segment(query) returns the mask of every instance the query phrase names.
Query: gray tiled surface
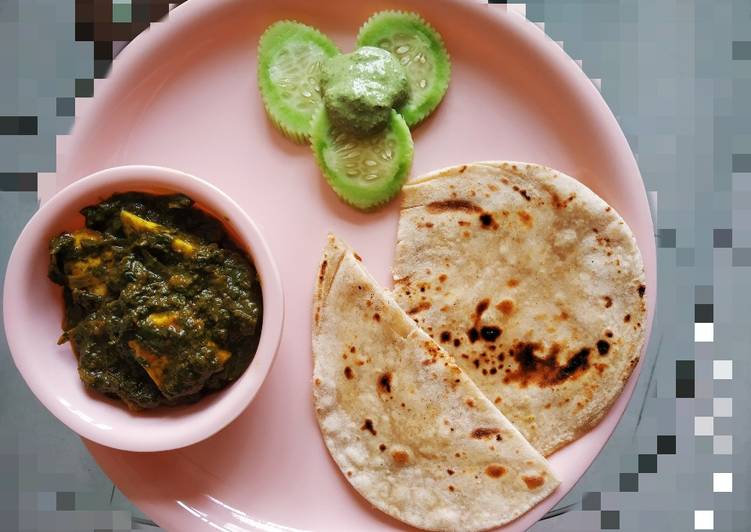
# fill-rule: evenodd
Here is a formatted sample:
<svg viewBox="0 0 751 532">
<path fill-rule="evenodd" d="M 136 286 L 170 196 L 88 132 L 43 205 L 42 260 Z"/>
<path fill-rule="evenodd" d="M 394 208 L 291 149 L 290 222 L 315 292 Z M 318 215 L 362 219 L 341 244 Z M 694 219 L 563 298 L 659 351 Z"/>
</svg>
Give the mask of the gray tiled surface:
<svg viewBox="0 0 751 532">
<path fill-rule="evenodd" d="M 537 0 L 526 2 L 527 18 L 537 22 L 576 59 L 582 59 L 586 74 L 601 80 L 602 92 L 621 124 L 637 156 L 655 212 L 659 276 L 659 305 L 646 363 L 628 411 L 600 456 L 574 489 L 534 531 L 593 530 L 692 530 L 708 516 L 695 511 L 712 511 L 714 530 L 751 530 L 750 456 L 751 420 L 743 408 L 751 398 L 748 361 L 751 342 L 751 146 L 751 5 L 747 0 Z M 95 69 L 93 42 L 76 40 L 73 0 L 0 0 L 0 116 L 37 116 L 37 134 L 0 135 L 0 270 L 4 270 L 13 241 L 36 208 L 36 192 L 24 192 L 35 179 L 27 173 L 55 171 L 54 138 L 71 127 L 75 95 L 89 96 Z M 3 337 L 0 341 L 0 530 L 122 530 L 147 528 L 148 520 L 128 503 L 100 471 L 76 437 L 54 420 L 30 394 L 12 366 Z M 714 473 L 732 473 L 732 492 L 714 492 L 727 478 Z M 107 59 L 97 58 L 98 75 L 106 71 Z M 128 15 L 120 7 L 117 16 Z"/>
</svg>

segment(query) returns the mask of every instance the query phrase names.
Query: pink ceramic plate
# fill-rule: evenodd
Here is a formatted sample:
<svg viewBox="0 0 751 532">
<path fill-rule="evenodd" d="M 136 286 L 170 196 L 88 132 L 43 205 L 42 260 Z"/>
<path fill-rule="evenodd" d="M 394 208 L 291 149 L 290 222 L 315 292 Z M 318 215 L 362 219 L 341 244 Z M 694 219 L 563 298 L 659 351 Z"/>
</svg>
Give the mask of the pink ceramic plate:
<svg viewBox="0 0 751 532">
<path fill-rule="evenodd" d="M 265 117 L 255 82 L 256 45 L 260 34 L 273 20 L 293 18 L 320 27 L 345 50 L 351 50 L 358 26 L 378 9 L 394 8 L 420 11 L 442 33 L 452 57 L 453 73 L 448 95 L 436 113 L 415 131 L 414 174 L 462 162 L 498 159 L 532 161 L 550 165 L 580 179 L 618 209 L 633 229 L 647 265 L 650 323 L 655 295 L 655 257 L 651 219 L 639 171 L 620 128 L 595 87 L 570 57 L 538 28 L 513 12 L 472 1 L 403 0 L 363 0 L 348 3 L 295 0 L 191 0 L 128 46 L 114 64 L 113 71 L 75 127 L 58 178 L 59 187 L 98 169 L 121 164 L 155 164 L 174 167 L 206 178 L 234 198 L 261 227 L 278 262 L 285 291 L 285 327 L 275 366 L 253 404 L 232 424 L 208 440 L 177 451 L 154 454 L 134 454 L 87 443 L 100 465 L 135 504 L 167 529 L 360 530 L 404 528 L 399 523 L 374 510 L 351 489 L 327 454 L 315 421 L 311 401 L 310 308 L 315 273 L 327 232 L 332 230 L 356 247 L 377 279 L 388 286 L 396 233 L 398 202 L 374 214 L 360 214 L 341 204 L 319 175 L 309 148 L 295 145 L 274 131 Z M 552 456 L 553 467 L 563 482 L 557 492 L 507 528 L 521 531 L 536 521 L 569 490 L 602 448 L 623 411 L 635 384 L 638 369 L 606 419 L 592 432 Z"/>
</svg>

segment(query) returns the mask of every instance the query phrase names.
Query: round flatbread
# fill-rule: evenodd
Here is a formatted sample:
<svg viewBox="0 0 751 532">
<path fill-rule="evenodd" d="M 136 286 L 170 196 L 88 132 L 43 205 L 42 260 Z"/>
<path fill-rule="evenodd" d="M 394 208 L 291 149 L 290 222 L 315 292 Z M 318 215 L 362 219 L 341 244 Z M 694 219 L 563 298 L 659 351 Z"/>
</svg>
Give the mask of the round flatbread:
<svg viewBox="0 0 751 532">
<path fill-rule="evenodd" d="M 644 266 L 632 232 L 616 211 L 582 183 L 557 171 L 535 164 L 496 162 L 456 166 L 420 177 L 405 186 L 394 269 L 395 299 L 420 326 L 448 351 L 477 385 L 539 451 L 546 456 L 580 436 L 599 422 L 621 391 L 638 361 L 645 336 L 646 315 Z"/>
<path fill-rule="evenodd" d="M 444 351 L 412 321 L 365 270 L 355 254 L 342 243 L 331 236 L 321 264 L 315 298 L 313 336 L 315 410 L 327 448 L 349 483 L 376 508 L 410 525 L 429 530 L 482 530 L 502 525 L 518 517 L 552 492 L 559 483 L 545 460 L 498 411 Z"/>
</svg>

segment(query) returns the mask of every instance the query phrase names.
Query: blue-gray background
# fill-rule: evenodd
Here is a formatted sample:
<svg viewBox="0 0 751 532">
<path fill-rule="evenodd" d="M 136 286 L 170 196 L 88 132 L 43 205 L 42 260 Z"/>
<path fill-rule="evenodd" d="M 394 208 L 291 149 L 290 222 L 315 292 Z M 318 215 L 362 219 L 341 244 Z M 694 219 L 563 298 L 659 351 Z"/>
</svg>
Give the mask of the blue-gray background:
<svg viewBox="0 0 751 532">
<path fill-rule="evenodd" d="M 748 361 L 751 342 L 751 84 L 751 0 L 531 0 L 516 7 L 558 41 L 598 85 L 618 119 L 638 159 L 653 210 L 658 251 L 658 311 L 644 369 L 627 412 L 607 446 L 577 486 L 534 530 L 751 530 L 750 425 L 746 406 L 751 398 Z M 37 208 L 37 173 L 55 171 L 55 136 L 69 130 L 75 114 L 75 101 L 93 95 L 93 79 L 105 77 L 113 56 L 150 22 L 166 16 L 172 4 L 158 0 L 0 0 L 0 269 L 3 273 L 10 250 L 24 224 Z M 0 340 L 0 530 L 152 530 L 151 522 L 126 500 L 99 469 L 76 436 L 55 420 L 32 396 L 14 368 L 3 336 Z"/>
</svg>

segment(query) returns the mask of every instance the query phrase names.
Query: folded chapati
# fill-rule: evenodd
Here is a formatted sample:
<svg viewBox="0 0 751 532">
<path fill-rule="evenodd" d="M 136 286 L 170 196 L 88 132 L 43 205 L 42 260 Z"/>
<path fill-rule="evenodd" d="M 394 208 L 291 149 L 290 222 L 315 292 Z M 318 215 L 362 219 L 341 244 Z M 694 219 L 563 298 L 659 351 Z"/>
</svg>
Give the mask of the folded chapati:
<svg viewBox="0 0 751 532">
<path fill-rule="evenodd" d="M 313 345 L 315 410 L 327 448 L 346 478 L 359 493 L 378 509 L 412 526 L 432 530 L 483 530 L 503 524 L 521 515 L 553 491 L 558 483 L 545 460 L 483 395 L 451 358 L 398 307 L 396 303 L 365 270 L 355 254 L 336 238 L 330 236 L 320 268 L 314 306 Z"/>
<path fill-rule="evenodd" d="M 548 455 L 596 425 L 617 398 L 639 358 L 645 335 L 646 316 L 644 267 L 633 234 L 617 212 L 583 184 L 559 172 L 539 165 L 516 163 L 482 163 L 447 168 L 419 178 L 405 185 L 394 268 L 395 298 L 403 309 L 450 354 L 485 394 L 542 454 Z"/>
</svg>

